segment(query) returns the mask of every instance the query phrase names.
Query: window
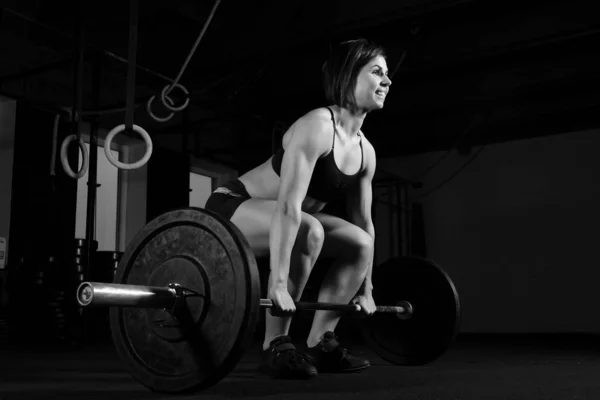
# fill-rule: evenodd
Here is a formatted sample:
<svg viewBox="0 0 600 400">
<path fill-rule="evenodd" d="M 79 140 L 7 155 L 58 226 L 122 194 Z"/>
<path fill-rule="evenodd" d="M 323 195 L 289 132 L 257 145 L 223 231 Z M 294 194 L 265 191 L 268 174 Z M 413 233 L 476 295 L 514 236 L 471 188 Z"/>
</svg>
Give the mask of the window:
<svg viewBox="0 0 600 400">
<path fill-rule="evenodd" d="M 192 172 L 190 174 L 190 183 L 189 204 L 190 206 L 204 208 L 208 198 L 212 192 L 212 178 Z"/>
</svg>

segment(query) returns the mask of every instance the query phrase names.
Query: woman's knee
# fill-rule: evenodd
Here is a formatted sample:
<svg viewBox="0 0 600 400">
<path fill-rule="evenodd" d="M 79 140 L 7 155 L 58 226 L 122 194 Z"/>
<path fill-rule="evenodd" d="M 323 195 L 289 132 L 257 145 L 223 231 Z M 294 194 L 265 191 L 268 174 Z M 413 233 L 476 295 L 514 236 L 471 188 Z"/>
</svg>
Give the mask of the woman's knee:
<svg viewBox="0 0 600 400">
<path fill-rule="evenodd" d="M 302 223 L 298 233 L 297 240 L 298 250 L 302 253 L 316 259 L 320 253 L 325 239 L 325 235 L 323 227 L 319 221 L 310 215 L 305 215 L 302 220 Z"/>
<path fill-rule="evenodd" d="M 367 264 L 372 259 L 374 252 L 374 241 L 370 234 L 363 230 L 358 227 L 356 233 L 353 237 L 353 241 L 351 245 L 351 250 L 346 254 L 356 261 Z"/>
</svg>

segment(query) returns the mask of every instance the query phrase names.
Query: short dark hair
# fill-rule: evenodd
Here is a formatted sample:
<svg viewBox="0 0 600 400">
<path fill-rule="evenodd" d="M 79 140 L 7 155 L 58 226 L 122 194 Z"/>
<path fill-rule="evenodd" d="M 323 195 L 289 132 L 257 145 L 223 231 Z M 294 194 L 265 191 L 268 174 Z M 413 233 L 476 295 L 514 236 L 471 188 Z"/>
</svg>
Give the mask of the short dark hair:
<svg viewBox="0 0 600 400">
<path fill-rule="evenodd" d="M 381 56 L 387 58 L 383 47 L 369 40 L 362 38 L 357 39 L 345 41 L 335 45 L 331 46 L 328 58 L 322 68 L 323 85 L 327 101 L 344 108 L 351 108 L 355 106 L 356 101 L 354 95 L 354 90 L 359 72 L 367 64 L 376 57 Z"/>
</svg>

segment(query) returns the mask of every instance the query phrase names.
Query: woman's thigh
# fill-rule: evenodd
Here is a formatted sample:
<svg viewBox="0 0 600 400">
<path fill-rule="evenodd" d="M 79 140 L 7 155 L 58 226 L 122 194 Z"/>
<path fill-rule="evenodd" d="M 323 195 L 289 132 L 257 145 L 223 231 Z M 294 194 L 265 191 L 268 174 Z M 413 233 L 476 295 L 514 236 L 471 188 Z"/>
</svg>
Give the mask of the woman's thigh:
<svg viewBox="0 0 600 400">
<path fill-rule="evenodd" d="M 351 260 L 355 260 L 367 257 L 372 257 L 373 245 L 373 240 L 369 234 L 361 228 L 341 218 L 323 213 L 317 213 L 312 215 L 320 222 L 323 227 L 325 237 L 320 256 L 329 258 L 338 259 L 342 258 Z"/>
<path fill-rule="evenodd" d="M 271 222 L 276 209 L 277 203 L 275 200 L 268 200 L 252 198 L 243 202 L 236 210 L 231 218 L 231 222 L 239 228 L 246 238 L 250 245 L 256 257 L 261 257 L 267 255 L 269 251 Z M 302 251 L 310 246 L 311 237 L 322 235 L 322 228 L 318 220 L 309 214 L 303 212 L 301 222 L 294 247 L 295 251 Z"/>
</svg>

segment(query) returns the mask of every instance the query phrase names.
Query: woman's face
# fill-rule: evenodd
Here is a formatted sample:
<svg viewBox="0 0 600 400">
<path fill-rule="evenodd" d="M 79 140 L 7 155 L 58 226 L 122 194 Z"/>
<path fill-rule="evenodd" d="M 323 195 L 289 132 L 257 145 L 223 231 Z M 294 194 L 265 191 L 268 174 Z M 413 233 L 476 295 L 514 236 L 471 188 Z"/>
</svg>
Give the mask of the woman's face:
<svg viewBox="0 0 600 400">
<path fill-rule="evenodd" d="M 377 56 L 364 66 L 361 70 L 358 76 L 355 91 L 356 106 L 360 109 L 364 109 L 368 111 L 383 108 L 384 103 L 390 87 L 391 81 L 388 76 L 388 70 L 386 60 L 381 56 Z"/>
</svg>

